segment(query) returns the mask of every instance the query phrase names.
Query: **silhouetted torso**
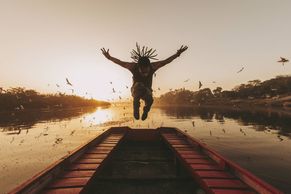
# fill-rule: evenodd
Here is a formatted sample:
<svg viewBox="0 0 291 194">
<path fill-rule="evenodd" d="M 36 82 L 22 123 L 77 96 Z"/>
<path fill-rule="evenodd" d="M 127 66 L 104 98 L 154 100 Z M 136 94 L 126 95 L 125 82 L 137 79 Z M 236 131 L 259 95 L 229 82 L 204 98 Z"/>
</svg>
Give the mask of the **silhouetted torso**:
<svg viewBox="0 0 291 194">
<path fill-rule="evenodd" d="M 140 82 L 142 83 L 148 88 L 152 90 L 152 83 L 153 75 L 155 71 L 154 71 L 152 67 L 148 75 L 149 76 L 144 76 L 139 72 L 138 65 L 134 65 L 136 66 L 134 68 L 130 70 L 133 75 L 133 86 L 136 82 Z"/>
</svg>

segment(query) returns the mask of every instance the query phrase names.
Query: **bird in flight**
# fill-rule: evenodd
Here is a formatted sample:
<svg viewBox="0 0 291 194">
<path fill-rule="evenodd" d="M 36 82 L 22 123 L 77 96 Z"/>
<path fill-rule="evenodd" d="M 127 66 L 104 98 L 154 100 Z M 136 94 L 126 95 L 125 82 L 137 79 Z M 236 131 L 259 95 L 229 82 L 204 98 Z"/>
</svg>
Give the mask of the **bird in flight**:
<svg viewBox="0 0 291 194">
<path fill-rule="evenodd" d="M 244 69 L 244 67 L 243 67 L 236 73 L 239 73 L 243 71 Z"/>
<path fill-rule="evenodd" d="M 183 82 L 187 82 L 191 79 L 188 79 Z"/>
<path fill-rule="evenodd" d="M 202 86 L 202 84 L 199 80 L 199 90 Z"/>
<path fill-rule="evenodd" d="M 57 87 L 61 87 L 57 84 L 56 85 Z"/>
<path fill-rule="evenodd" d="M 280 60 L 276 62 L 282 63 L 283 67 L 284 65 L 284 63 L 289 62 L 289 60 L 285 58 L 281 57 L 280 56 Z"/>
<path fill-rule="evenodd" d="M 73 86 L 68 79 L 67 77 L 66 80 L 66 81 L 68 85 Z"/>
</svg>

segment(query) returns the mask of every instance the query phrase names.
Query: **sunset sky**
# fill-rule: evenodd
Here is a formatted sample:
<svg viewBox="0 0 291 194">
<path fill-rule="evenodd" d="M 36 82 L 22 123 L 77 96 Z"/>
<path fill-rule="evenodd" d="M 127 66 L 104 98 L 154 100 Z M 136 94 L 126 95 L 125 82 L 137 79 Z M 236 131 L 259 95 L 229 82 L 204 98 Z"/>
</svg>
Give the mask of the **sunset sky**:
<svg viewBox="0 0 291 194">
<path fill-rule="evenodd" d="M 78 95 L 85 95 L 99 99 L 117 99 L 119 95 L 125 98 L 130 97 L 130 91 L 125 87 L 131 85 L 132 77 L 129 71 L 107 60 L 101 53 L 100 48 L 109 48 L 111 55 L 125 61 L 131 61 L 130 52 L 135 46 L 135 42 L 157 49 L 158 58 L 162 60 L 175 53 L 182 44 L 188 45 L 189 49 L 173 62 L 159 70 L 153 84 L 154 89 L 161 88 L 156 96 L 169 90 L 182 87 L 193 90 L 198 90 L 198 81 L 202 82 L 204 87 L 214 88 L 220 86 L 225 89 L 231 89 L 238 84 L 257 79 L 265 80 L 280 75 L 291 75 L 291 62 L 287 63 L 283 66 L 277 62 L 280 56 L 291 59 L 291 1 L 287 0 L 182 0 L 137 1 L 121 0 L 30 0 L 0 0 L 0 87 L 8 88 L 18 86 L 35 89 L 41 92 L 49 93 L 58 91 L 70 93 L 70 88 L 65 82 L 66 77 L 73 83 L 73 87 Z M 118 94 L 111 94 L 113 86 Z M 236 72 L 244 67 L 241 73 Z M 59 89 L 56 84 L 60 85 Z"/>
</svg>

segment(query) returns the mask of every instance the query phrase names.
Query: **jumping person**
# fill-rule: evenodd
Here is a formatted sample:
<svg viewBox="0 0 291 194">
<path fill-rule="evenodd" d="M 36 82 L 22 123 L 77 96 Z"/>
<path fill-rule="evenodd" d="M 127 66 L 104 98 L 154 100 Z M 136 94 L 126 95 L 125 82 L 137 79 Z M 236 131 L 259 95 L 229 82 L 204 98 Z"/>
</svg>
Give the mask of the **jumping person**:
<svg viewBox="0 0 291 194">
<path fill-rule="evenodd" d="M 154 53 L 157 50 L 149 49 L 146 47 L 141 48 L 137 43 L 136 46 L 136 50 L 133 49 L 131 53 L 131 57 L 135 62 L 124 62 L 116 58 L 112 57 L 109 53 L 109 49 L 102 48 L 101 50 L 103 54 L 106 58 L 119 65 L 129 70 L 133 75 L 133 84 L 131 88 L 131 91 L 133 98 L 134 118 L 138 120 L 140 117 L 139 109 L 140 107 L 140 99 L 144 100 L 145 104 L 143 109 L 142 120 L 146 119 L 149 111 L 153 102 L 152 89 L 152 81 L 154 73 L 160 68 L 176 59 L 182 53 L 188 49 L 188 47 L 182 45 L 175 54 L 166 59 L 161 61 L 151 62 L 150 59 L 157 60 L 155 57 L 158 55 Z"/>
</svg>

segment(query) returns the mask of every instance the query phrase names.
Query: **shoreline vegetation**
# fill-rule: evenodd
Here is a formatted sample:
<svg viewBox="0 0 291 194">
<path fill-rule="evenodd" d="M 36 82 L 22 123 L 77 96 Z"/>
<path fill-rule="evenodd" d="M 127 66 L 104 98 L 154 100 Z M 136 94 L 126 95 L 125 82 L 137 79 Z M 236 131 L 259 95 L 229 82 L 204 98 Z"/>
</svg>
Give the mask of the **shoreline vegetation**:
<svg viewBox="0 0 291 194">
<path fill-rule="evenodd" d="M 166 93 L 155 99 L 156 103 L 156 106 L 202 106 L 206 107 L 239 108 L 270 108 L 291 110 L 291 76 L 278 76 L 272 79 L 261 82 L 260 80 L 254 80 L 250 81 L 246 84 L 242 84 L 236 87 L 231 90 L 223 90 L 222 87 L 218 87 L 212 91 L 208 88 L 201 89 L 197 91 L 186 90 L 185 88 L 177 89 Z"/>
<path fill-rule="evenodd" d="M 53 94 L 41 94 L 35 90 L 22 88 L 22 87 L 11 88 L 6 90 L 0 87 L 0 112 L 13 111 L 35 110 L 46 111 L 54 110 L 59 109 L 66 109 L 84 107 L 95 107 L 108 106 L 112 105 L 108 102 L 92 99 L 86 99 L 79 96 L 73 95 L 67 95 L 63 93 Z"/>
</svg>

